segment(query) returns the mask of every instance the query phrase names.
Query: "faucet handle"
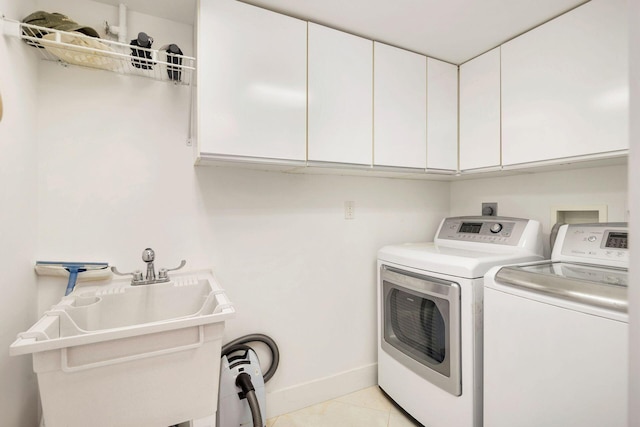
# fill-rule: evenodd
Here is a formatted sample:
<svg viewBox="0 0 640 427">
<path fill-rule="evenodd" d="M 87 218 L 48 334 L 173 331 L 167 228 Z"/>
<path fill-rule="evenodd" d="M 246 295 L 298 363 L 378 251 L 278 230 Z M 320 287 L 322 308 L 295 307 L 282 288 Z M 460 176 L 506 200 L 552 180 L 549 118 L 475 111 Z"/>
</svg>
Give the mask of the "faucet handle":
<svg viewBox="0 0 640 427">
<path fill-rule="evenodd" d="M 161 279 L 168 279 L 168 272 L 170 271 L 174 271 L 178 270 L 182 268 L 186 265 L 186 260 L 182 260 L 179 266 L 171 269 L 161 268 L 158 273 L 158 278 Z"/>
<path fill-rule="evenodd" d="M 140 270 L 136 270 L 132 272 L 128 273 L 125 273 L 119 272 L 115 266 L 111 266 L 111 271 L 115 274 L 121 276 L 126 276 L 131 275 L 133 276 L 132 281 L 134 283 L 139 282 L 144 280 L 143 277 L 142 273 Z"/>
<path fill-rule="evenodd" d="M 134 275 L 135 273 L 136 272 L 140 270 L 136 270 L 135 272 L 126 273 L 123 273 L 117 270 L 118 269 L 114 266 L 111 266 L 111 271 L 116 275 L 121 276 Z"/>
</svg>

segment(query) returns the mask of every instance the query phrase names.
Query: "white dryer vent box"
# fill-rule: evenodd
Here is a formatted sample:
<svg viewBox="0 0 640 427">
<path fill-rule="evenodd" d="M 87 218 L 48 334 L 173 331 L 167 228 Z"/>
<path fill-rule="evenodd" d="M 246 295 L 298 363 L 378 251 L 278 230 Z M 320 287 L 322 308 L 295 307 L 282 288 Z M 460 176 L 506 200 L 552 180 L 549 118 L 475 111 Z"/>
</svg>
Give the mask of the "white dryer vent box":
<svg viewBox="0 0 640 427">
<path fill-rule="evenodd" d="M 590 205 L 588 206 L 557 206 L 552 208 L 551 217 L 551 224 L 561 223 L 568 224 L 599 223 L 608 221 L 607 209 L 607 205 Z"/>
</svg>

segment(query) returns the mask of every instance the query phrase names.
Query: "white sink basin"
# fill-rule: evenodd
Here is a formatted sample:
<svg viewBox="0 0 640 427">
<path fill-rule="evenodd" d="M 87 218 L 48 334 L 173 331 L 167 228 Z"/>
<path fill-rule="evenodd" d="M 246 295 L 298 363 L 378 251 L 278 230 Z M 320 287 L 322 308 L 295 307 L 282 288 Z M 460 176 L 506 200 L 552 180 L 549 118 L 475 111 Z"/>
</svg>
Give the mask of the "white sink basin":
<svg viewBox="0 0 640 427">
<path fill-rule="evenodd" d="M 207 309 L 211 304 L 215 304 L 213 290 L 208 281 L 200 279 L 197 283 L 186 286 L 178 286 L 170 282 L 152 285 L 128 286 L 118 288 L 116 292 L 107 293 L 103 291 L 79 293 L 71 302 L 69 306 L 58 305 L 61 309 L 65 310 L 71 319 L 80 330 L 91 331 L 124 327 L 174 319 L 197 316 Z"/>
<path fill-rule="evenodd" d="M 232 305 L 209 271 L 175 274 L 170 282 L 148 285 L 130 286 L 130 280 L 125 278 L 111 281 L 108 285 L 97 285 L 89 287 L 77 287 L 73 293 L 63 298 L 55 305 L 34 325 L 26 332 L 20 334 L 9 350 L 12 355 L 25 354 L 82 344 L 91 343 L 212 323 L 223 321 L 234 315 L 235 311 Z"/>
</svg>

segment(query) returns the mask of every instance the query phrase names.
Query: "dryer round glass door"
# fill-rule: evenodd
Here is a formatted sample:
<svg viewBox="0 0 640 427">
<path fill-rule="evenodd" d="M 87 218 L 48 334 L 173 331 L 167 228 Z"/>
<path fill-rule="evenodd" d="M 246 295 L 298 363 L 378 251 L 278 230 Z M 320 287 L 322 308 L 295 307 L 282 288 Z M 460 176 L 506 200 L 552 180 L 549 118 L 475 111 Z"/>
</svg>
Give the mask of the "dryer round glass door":
<svg viewBox="0 0 640 427">
<path fill-rule="evenodd" d="M 460 365 L 460 286 L 456 283 L 400 270 L 382 265 L 381 270 L 381 287 L 383 306 L 381 347 L 392 357 L 433 384 L 456 396 L 461 394 Z"/>
</svg>

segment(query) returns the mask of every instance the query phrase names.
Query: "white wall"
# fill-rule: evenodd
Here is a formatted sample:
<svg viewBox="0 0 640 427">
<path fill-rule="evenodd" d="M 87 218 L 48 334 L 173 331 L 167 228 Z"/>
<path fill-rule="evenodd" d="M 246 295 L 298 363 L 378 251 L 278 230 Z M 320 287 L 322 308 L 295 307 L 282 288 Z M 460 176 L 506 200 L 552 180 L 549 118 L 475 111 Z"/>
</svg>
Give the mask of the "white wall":
<svg viewBox="0 0 640 427">
<path fill-rule="evenodd" d="M 376 342 L 376 251 L 385 244 L 432 238 L 440 219 L 449 212 L 449 184 L 445 182 L 407 181 L 376 178 L 284 174 L 246 170 L 193 166 L 193 149 L 186 146 L 189 96 L 187 88 L 104 72 L 61 67 L 52 63 L 40 63 L 38 183 L 38 258 L 89 261 L 108 261 L 124 272 L 143 267 L 140 255 L 147 245 L 156 251 L 157 267 L 173 267 L 186 258 L 188 268 L 212 268 L 238 309 L 238 317 L 228 323 L 226 341 L 253 332 L 266 333 L 278 342 L 281 352 L 280 368 L 267 387 L 269 417 L 375 384 Z M 176 39 L 186 53 L 190 51 L 191 27 L 142 16 L 135 17 L 145 25 L 130 31 L 144 30 L 157 39 Z M 50 306 L 64 292 L 64 279 L 40 279 L 40 310 Z M 344 201 L 355 201 L 355 220 L 344 220 Z M 78 9 L 73 18 L 90 24 L 90 10 Z"/>
<path fill-rule="evenodd" d="M 519 175 L 452 182 L 451 187 L 451 215 L 481 214 L 481 202 L 498 202 L 498 215 L 535 219 L 541 223 L 545 237 L 545 253 L 549 255 L 548 236 L 554 224 L 551 219 L 552 209 L 556 207 L 587 207 L 607 205 L 608 222 L 627 221 L 627 167 L 623 165 Z"/>
<path fill-rule="evenodd" d="M 0 36 L 0 91 L 4 106 L 4 116 L 0 123 L 0 269 L 0 285 L 2 291 L 0 305 L 0 424 L 15 427 L 31 427 L 36 425 L 38 416 L 37 388 L 30 357 L 9 357 L 8 347 L 15 339 L 17 333 L 26 330 L 36 318 L 35 302 L 36 298 L 35 276 L 33 272 L 33 258 L 35 250 L 36 206 L 36 146 L 35 141 L 36 113 L 36 61 L 20 40 Z M 33 9 L 35 3 L 28 1 L 0 0 L 0 13 L 9 18 L 20 18 Z"/>
</svg>

